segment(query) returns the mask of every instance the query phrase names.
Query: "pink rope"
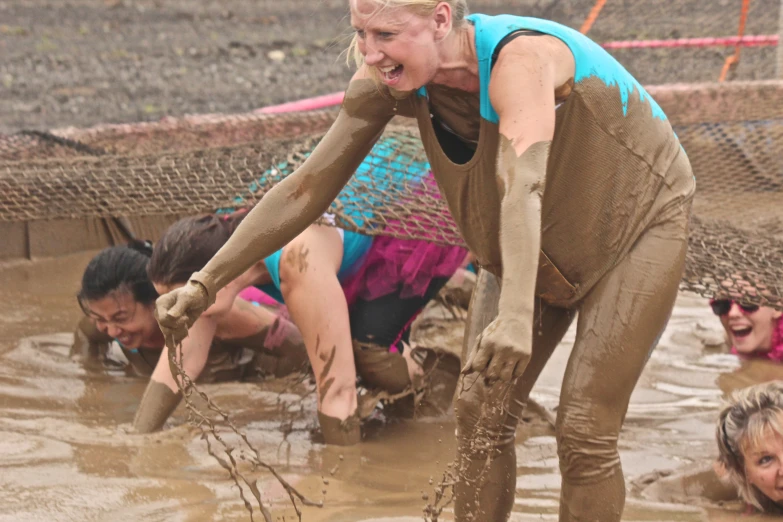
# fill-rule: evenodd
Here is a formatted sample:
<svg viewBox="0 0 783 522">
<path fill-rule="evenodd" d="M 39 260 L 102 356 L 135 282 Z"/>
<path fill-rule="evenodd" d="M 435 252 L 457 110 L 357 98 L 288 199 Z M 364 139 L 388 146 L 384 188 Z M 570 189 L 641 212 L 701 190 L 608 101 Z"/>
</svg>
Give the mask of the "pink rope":
<svg viewBox="0 0 783 522">
<path fill-rule="evenodd" d="M 742 46 L 748 47 L 767 46 L 779 45 L 779 35 L 757 35 L 755 36 L 744 36 L 692 38 L 686 38 L 663 40 L 643 40 L 611 41 L 600 44 L 606 49 L 651 48 L 688 48 Z M 330 94 L 277 105 L 269 106 L 255 110 L 254 113 L 266 114 L 315 110 L 339 105 L 343 102 L 344 92 L 336 92 Z"/>
<path fill-rule="evenodd" d="M 259 109 L 253 112 L 266 114 L 316 110 L 341 104 L 344 96 L 344 91 L 334 93 L 302 100 L 266 107 Z"/>
<path fill-rule="evenodd" d="M 779 39 L 779 35 L 756 35 L 758 36 L 728 37 L 686 38 L 666 40 L 645 40 L 613 41 L 602 44 L 605 49 L 649 48 L 707 47 L 726 46 L 769 46 L 778 45 Z"/>
</svg>

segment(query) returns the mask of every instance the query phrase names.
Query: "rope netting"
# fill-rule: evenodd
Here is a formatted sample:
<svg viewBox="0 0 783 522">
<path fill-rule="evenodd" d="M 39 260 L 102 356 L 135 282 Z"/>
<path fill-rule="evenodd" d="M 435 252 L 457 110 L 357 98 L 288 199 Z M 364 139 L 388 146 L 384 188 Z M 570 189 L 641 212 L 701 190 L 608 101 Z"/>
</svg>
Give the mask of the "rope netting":
<svg viewBox="0 0 783 522">
<path fill-rule="evenodd" d="M 251 204 L 303 162 L 333 118 L 333 111 L 288 114 L 195 118 L 152 124 L 100 127 L 87 130 L 70 129 L 55 136 L 28 133 L 0 139 L 0 222 L 205 212 Z M 783 204 L 783 106 L 780 102 L 783 85 L 769 82 L 650 89 L 669 115 L 695 170 L 697 188 L 688 261 L 682 287 L 705 296 L 729 295 L 753 302 L 781 307 L 783 292 Z M 463 243 L 435 185 L 422 177 L 428 166 L 415 128 L 394 122 L 332 206 L 338 226 L 367 233 L 429 240 L 449 244 Z"/>
</svg>

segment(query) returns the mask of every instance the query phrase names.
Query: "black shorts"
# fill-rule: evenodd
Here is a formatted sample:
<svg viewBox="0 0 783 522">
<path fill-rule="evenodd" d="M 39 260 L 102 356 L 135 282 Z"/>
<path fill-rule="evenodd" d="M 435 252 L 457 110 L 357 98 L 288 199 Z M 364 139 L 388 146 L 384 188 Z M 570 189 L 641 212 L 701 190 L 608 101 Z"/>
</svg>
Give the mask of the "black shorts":
<svg viewBox="0 0 783 522">
<path fill-rule="evenodd" d="M 390 347 L 395 346 L 401 354 L 403 350 L 402 342 L 409 343 L 410 331 L 412 322 L 426 305 L 441 289 L 448 282 L 449 278 L 433 278 L 424 295 L 405 298 L 400 298 L 400 290 L 370 301 L 357 299 L 349 309 L 352 338 L 356 341 Z"/>
</svg>

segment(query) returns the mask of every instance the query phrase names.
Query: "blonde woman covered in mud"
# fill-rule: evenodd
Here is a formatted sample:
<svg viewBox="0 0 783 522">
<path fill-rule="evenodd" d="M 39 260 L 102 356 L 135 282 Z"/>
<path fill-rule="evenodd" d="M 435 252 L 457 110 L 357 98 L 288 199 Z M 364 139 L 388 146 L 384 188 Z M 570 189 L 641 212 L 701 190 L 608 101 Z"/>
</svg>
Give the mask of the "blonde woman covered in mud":
<svg viewBox="0 0 783 522">
<path fill-rule="evenodd" d="M 783 381 L 771 381 L 739 389 L 732 392 L 716 423 L 715 434 L 719 456 L 712 466 L 694 469 L 690 468 L 658 480 L 642 493 L 645 497 L 659 501 L 681 503 L 722 503 L 740 500 L 746 507 L 745 512 L 783 515 Z"/>
<path fill-rule="evenodd" d="M 664 113 L 640 84 L 602 48 L 578 32 L 550 21 L 513 16 L 469 15 L 465 0 L 349 0 L 358 70 L 349 84 L 337 121 L 303 165 L 264 197 L 221 251 L 182 288 L 159 299 L 156 314 L 164 331 L 176 341 L 186 337 L 188 328 L 214 300 L 217 291 L 264 257 L 277 250 L 323 214 L 394 116 L 415 117 L 434 176 L 465 241 L 481 267 L 465 334 L 465 376 L 457 406 L 458 468 L 455 505 L 456 520 L 507 521 L 514 502 L 516 467 L 514 438 L 519 416 L 534 382 L 578 311 L 576 341 L 564 375 L 556 428 L 562 479 L 560 521 L 620 521 L 626 499 L 617 442 L 632 390 L 672 310 L 684 264 L 689 213 L 695 186 L 690 164 Z"/>
<path fill-rule="evenodd" d="M 159 295 L 148 273 L 155 256 L 148 242 L 134 241 L 129 244 L 107 248 L 94 257 L 85 269 L 78 301 L 86 316 L 77 327 L 72 354 L 105 356 L 108 345 L 113 342 L 119 347 L 135 374 L 151 377 L 133 421 L 135 432 L 146 433 L 159 430 L 180 402 L 181 396 L 170 371 L 163 336 L 153 315 L 154 302 Z M 255 306 L 240 298 L 230 303 L 223 299 L 206 315 L 204 321 L 214 328 L 204 328 L 186 342 L 188 356 L 183 363 L 191 379 L 201 382 L 214 382 L 270 376 L 279 377 L 307 370 L 307 359 L 304 345 L 298 331 L 276 307 Z M 165 275 L 176 281 L 176 275 L 157 272 L 157 276 Z"/>
<path fill-rule="evenodd" d="M 783 382 L 776 381 L 746 388 L 734 393 L 728 404 L 721 412 L 716 429 L 716 435 L 719 451 L 719 462 L 725 471 L 727 479 L 736 487 L 740 497 L 754 510 L 764 513 L 783 515 Z"/>
</svg>

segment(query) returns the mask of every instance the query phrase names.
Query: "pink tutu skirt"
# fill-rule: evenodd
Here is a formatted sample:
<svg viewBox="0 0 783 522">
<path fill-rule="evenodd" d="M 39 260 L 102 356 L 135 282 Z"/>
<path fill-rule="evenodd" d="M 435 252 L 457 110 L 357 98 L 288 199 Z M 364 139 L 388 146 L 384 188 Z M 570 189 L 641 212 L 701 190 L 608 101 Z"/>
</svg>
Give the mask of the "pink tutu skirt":
<svg viewBox="0 0 783 522">
<path fill-rule="evenodd" d="M 426 241 L 401 239 L 381 235 L 374 238 L 373 243 L 361 265 L 342 285 L 349 305 L 359 298 L 367 301 L 376 299 L 392 293 L 398 293 L 401 299 L 424 295 L 434 278 L 450 278 L 463 264 L 468 254 L 467 250 L 461 247 L 440 245 Z M 437 193 L 435 178 L 430 171 L 421 182 Z M 390 221 L 387 230 L 392 233 L 404 231 L 403 223 L 396 221 Z"/>
</svg>

